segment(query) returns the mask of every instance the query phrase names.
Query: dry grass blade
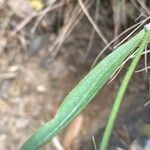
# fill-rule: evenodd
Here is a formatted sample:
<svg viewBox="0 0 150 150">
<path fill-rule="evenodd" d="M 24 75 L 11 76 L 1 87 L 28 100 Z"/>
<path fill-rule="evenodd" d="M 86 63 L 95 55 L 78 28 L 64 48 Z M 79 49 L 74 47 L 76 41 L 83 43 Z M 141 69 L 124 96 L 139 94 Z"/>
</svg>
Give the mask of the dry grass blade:
<svg viewBox="0 0 150 150">
<path fill-rule="evenodd" d="M 108 42 L 107 39 L 106 39 L 101 31 L 98 27 L 97 25 L 90 15 L 87 9 L 84 5 L 84 3 L 80 0 L 78 0 L 79 3 L 83 11 L 92 25 L 95 30 L 100 37 L 107 46 Z"/>
<path fill-rule="evenodd" d="M 120 42 L 113 48 L 116 48 L 129 38 L 131 35 L 135 33 L 135 31 L 136 31 L 150 18 L 146 18 L 148 19 L 143 20 L 138 27 L 137 27 L 127 36 Z"/>
<path fill-rule="evenodd" d="M 114 0 L 112 2 L 113 17 L 114 27 L 114 38 L 117 37 L 117 36 L 121 30 L 121 27 L 123 23 L 125 27 L 127 24 L 127 14 L 125 10 L 124 12 L 122 5 L 124 5 L 125 1 L 120 2 L 122 3 L 121 5 L 119 1 L 119 4 L 118 1 Z M 118 42 L 118 40 L 116 40 L 113 45 L 116 45 Z"/>
<path fill-rule="evenodd" d="M 51 3 L 44 9 L 38 12 L 34 12 L 29 16 L 22 20 L 15 28 L 12 33 L 12 37 L 13 36 L 18 32 L 24 28 L 30 21 L 32 21 L 33 18 L 38 17 L 38 19 L 33 28 L 32 31 L 33 32 L 35 31 L 39 23 L 42 19 L 47 13 L 60 7 L 66 3 L 62 3 L 62 2 L 53 6 L 52 5 Z"/>
<path fill-rule="evenodd" d="M 147 71 L 147 73 L 149 68 L 150 70 L 150 66 L 147 66 L 147 67 L 136 71 L 136 73 L 142 72 L 143 71 Z"/>
<path fill-rule="evenodd" d="M 144 2 L 144 1 L 137 0 L 137 1 L 146 12 L 149 16 L 150 15 L 150 11 L 149 8 L 147 8 Z"/>
<path fill-rule="evenodd" d="M 53 51 L 52 57 L 53 55 L 53 58 L 57 55 L 59 51 L 61 46 L 65 40 L 70 34 L 79 22 L 84 15 L 84 13 L 82 13 L 82 11 L 79 6 L 78 4 L 74 9 L 72 15 L 68 21 L 68 23 L 67 23 L 59 34 L 57 38 L 49 50 L 52 54 Z M 89 8 L 90 7 L 92 3 L 91 2 L 89 3 L 88 4 L 89 0 L 88 0 L 84 3 L 88 5 L 85 6 Z"/>
<path fill-rule="evenodd" d="M 97 150 L 97 148 L 94 136 L 92 136 L 93 146 L 94 146 L 94 150 Z"/>
<path fill-rule="evenodd" d="M 53 146 L 54 144 L 55 150 L 64 150 L 64 149 L 61 144 L 57 135 L 56 138 L 55 136 L 53 140 L 52 141 Z"/>
<path fill-rule="evenodd" d="M 90 35 L 89 41 L 86 52 L 84 59 L 85 57 L 86 59 L 88 55 L 91 50 L 93 43 L 95 34 L 95 30 L 93 27 Z M 96 6 L 95 10 L 95 14 L 94 17 L 95 23 L 96 23 L 99 16 L 98 12 L 99 10 L 99 1 L 97 1 L 95 8 Z"/>
<path fill-rule="evenodd" d="M 107 83 L 109 84 L 117 77 L 119 73 L 122 69 L 124 65 L 125 65 L 128 60 L 134 58 L 136 53 L 137 53 L 137 49 L 135 52 L 130 55 L 126 60 L 125 58 L 125 61 L 119 66 L 111 77 L 109 82 Z M 146 64 L 146 67 L 143 69 L 142 69 L 135 71 L 136 73 L 139 72 L 146 71 L 144 70 L 149 69 L 149 66 L 148 68 Z M 148 50 L 144 52 L 143 51 L 142 55 L 147 55 L 150 51 L 150 50 Z"/>
<path fill-rule="evenodd" d="M 71 149 L 75 143 L 79 136 L 81 132 L 84 121 L 84 117 L 83 115 L 79 115 L 76 119 L 75 117 L 75 120 L 72 121 L 71 124 L 70 124 L 65 132 L 64 138 L 63 141 L 63 146 L 65 150 L 71 150 Z"/>
<path fill-rule="evenodd" d="M 148 107 L 146 106 L 150 105 L 150 100 L 148 100 L 144 105 L 144 107 Z"/>
<path fill-rule="evenodd" d="M 119 73 L 122 69 L 123 67 L 129 59 L 134 58 L 135 54 L 136 54 L 137 50 L 131 54 L 132 55 L 127 58 L 127 60 L 126 58 L 123 62 L 116 70 L 112 75 L 109 82 L 107 83 L 109 84 L 117 77 Z"/>
<path fill-rule="evenodd" d="M 12 36 L 16 35 L 16 33 L 23 29 L 33 18 L 37 16 L 37 13 L 35 12 L 20 22 L 15 28 L 12 33 Z"/>
<path fill-rule="evenodd" d="M 108 43 L 109 44 L 105 46 L 98 55 L 94 61 L 91 67 L 92 68 L 95 66 L 98 60 L 101 56 L 109 47 L 109 46 L 121 37 L 126 33 L 136 27 L 136 30 L 135 28 L 134 32 L 140 27 L 148 20 L 150 19 L 148 18 L 146 19 L 141 21 L 132 26 L 124 31 L 116 37 L 111 41 Z M 116 46 L 120 46 L 118 45 L 122 43 L 122 42 L 120 43 Z"/>
</svg>

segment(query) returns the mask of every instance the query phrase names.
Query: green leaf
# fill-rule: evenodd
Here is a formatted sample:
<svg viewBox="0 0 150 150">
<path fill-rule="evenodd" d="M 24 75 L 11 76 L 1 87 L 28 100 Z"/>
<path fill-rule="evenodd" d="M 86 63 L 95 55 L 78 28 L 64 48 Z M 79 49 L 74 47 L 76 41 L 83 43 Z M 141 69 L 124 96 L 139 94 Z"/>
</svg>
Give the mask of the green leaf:
<svg viewBox="0 0 150 150">
<path fill-rule="evenodd" d="M 145 34 L 145 30 L 141 30 L 138 34 L 125 43 L 119 47 L 106 57 L 89 72 L 79 83 L 68 95 L 63 102 L 58 110 L 58 111 L 55 117 L 51 120 L 38 129 L 23 145 L 21 149 L 24 150 L 36 150 L 48 142 L 57 134 L 64 128 L 81 112 L 97 93 L 104 85 L 109 80 L 112 75 L 121 64 L 135 49 L 138 46 Z"/>
</svg>

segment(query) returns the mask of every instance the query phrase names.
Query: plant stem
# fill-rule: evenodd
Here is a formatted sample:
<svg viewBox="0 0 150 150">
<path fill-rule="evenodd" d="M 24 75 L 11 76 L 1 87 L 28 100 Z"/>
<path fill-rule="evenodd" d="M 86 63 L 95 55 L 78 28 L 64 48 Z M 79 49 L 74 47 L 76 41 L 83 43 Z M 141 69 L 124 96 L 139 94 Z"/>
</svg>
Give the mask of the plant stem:
<svg viewBox="0 0 150 150">
<path fill-rule="evenodd" d="M 99 150 L 105 150 L 107 149 L 110 138 L 117 115 L 118 112 L 124 95 L 130 80 L 139 61 L 143 51 L 146 45 L 147 44 L 150 37 L 150 31 L 147 31 L 145 34 L 145 35 L 141 43 L 139 49 L 138 47 L 138 51 L 135 57 L 132 61 L 130 67 L 129 65 L 129 69 L 128 69 L 126 74 L 125 75 L 118 92 L 114 103 L 113 106 L 110 117 L 109 117 L 107 125 L 105 130 L 104 133 L 101 144 Z"/>
</svg>

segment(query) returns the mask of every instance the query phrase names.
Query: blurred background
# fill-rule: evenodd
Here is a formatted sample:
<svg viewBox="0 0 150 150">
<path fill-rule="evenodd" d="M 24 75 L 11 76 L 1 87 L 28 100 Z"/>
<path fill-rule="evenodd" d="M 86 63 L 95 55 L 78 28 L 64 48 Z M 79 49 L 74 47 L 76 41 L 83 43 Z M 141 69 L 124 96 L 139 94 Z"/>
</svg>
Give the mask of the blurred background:
<svg viewBox="0 0 150 150">
<path fill-rule="evenodd" d="M 114 46 L 116 45 L 136 28 L 140 24 L 139 31 L 144 25 L 149 22 L 150 8 L 150 0 L 55 0 L 0 0 L 0 150 L 14 150 L 19 149 L 21 145 L 33 131 L 44 123 L 53 118 L 60 104 L 69 91 L 75 86 L 90 69 L 94 61 L 103 48 L 112 40 L 116 39 L 101 56 L 98 61 L 103 58 L 112 51 Z M 62 132 L 43 148 L 47 150 L 94 150 L 94 142 L 98 146 L 115 96 L 128 65 L 120 72 L 116 79 L 103 88 L 103 89 L 82 113 Z M 137 70 L 132 79 L 120 110 L 118 118 L 110 143 L 109 149 L 129 149 L 136 138 L 142 138 L 137 126 L 150 122 L 150 78 L 148 69 L 150 64 L 148 46 L 146 53 L 142 58 Z M 120 37 L 117 36 L 124 31 L 127 31 Z"/>
</svg>

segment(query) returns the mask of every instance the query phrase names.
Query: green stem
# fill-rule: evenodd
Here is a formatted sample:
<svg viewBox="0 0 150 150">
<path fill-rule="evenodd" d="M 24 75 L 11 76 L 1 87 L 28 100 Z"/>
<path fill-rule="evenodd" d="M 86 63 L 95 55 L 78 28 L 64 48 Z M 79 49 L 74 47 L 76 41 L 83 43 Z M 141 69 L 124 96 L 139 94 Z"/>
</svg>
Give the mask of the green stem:
<svg viewBox="0 0 150 150">
<path fill-rule="evenodd" d="M 99 150 L 105 150 L 107 149 L 110 138 L 117 115 L 118 112 L 124 95 L 127 88 L 129 82 L 140 59 L 142 53 L 146 45 L 147 44 L 150 37 L 150 31 L 147 31 L 145 34 L 145 35 L 141 43 L 139 49 L 138 47 L 138 51 L 135 57 L 131 63 L 127 72 L 125 75 L 118 92 L 114 103 L 113 106 L 110 117 L 109 117 L 107 125 L 105 130 L 104 133 L 101 144 Z"/>
</svg>

